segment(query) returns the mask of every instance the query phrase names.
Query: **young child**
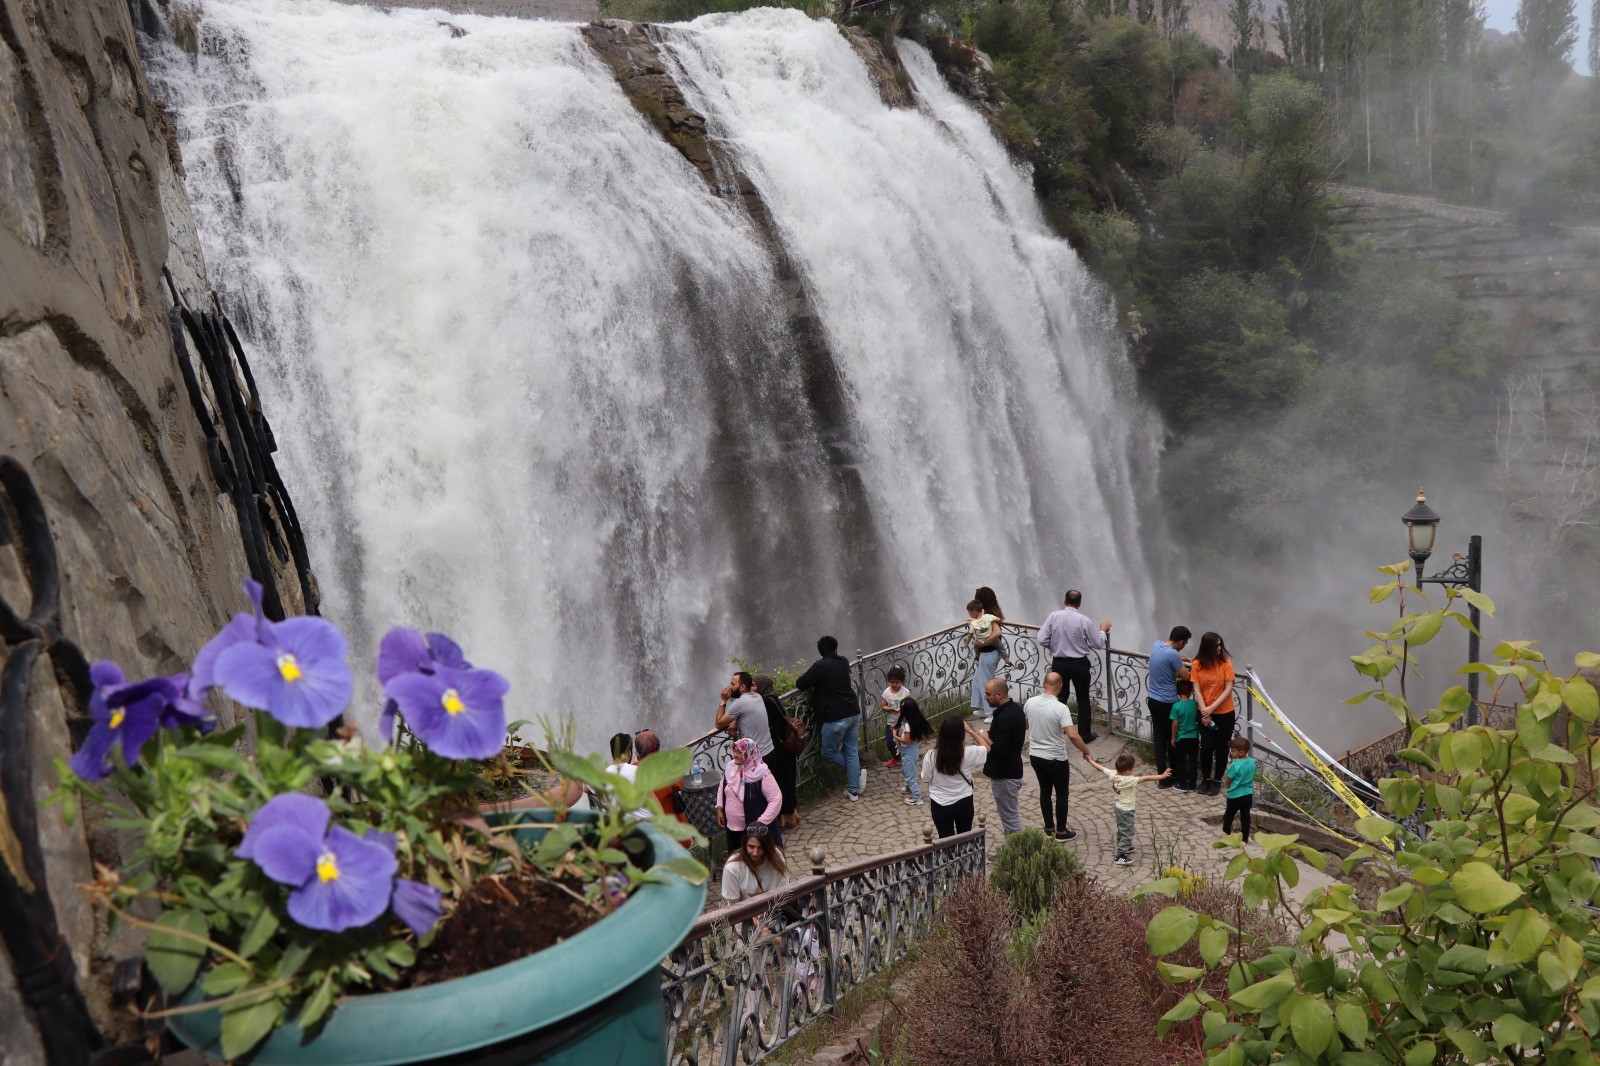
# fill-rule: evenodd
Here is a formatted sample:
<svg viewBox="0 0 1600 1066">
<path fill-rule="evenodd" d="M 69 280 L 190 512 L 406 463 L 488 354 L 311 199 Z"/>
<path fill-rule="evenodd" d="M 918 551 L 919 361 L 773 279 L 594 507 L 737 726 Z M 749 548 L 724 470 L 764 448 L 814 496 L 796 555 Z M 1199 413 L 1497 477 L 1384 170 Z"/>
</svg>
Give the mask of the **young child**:
<svg viewBox="0 0 1600 1066">
<path fill-rule="evenodd" d="M 1175 686 L 1179 699 L 1171 709 L 1171 763 L 1174 770 L 1173 790 L 1186 793 L 1194 791 L 1195 777 L 1198 767 L 1199 741 L 1199 703 L 1194 697 L 1194 687 L 1191 681 L 1177 679 Z"/>
<path fill-rule="evenodd" d="M 916 700 L 908 696 L 900 705 L 900 713 L 896 736 L 901 752 L 901 768 L 906 783 L 903 791 L 907 794 L 906 805 L 921 806 L 923 799 L 919 778 L 920 745 L 934 735 L 931 725 L 921 711 Z"/>
<path fill-rule="evenodd" d="M 1099 763 L 1091 757 L 1085 756 L 1091 764 L 1110 778 L 1115 797 L 1114 805 L 1117 828 L 1115 864 L 1121 866 L 1131 865 L 1136 817 L 1136 786 L 1141 783 L 1166 780 L 1172 776 L 1171 768 L 1158 775 L 1132 775 L 1137 761 L 1132 754 L 1124 753 L 1115 758 L 1114 770 Z"/>
<path fill-rule="evenodd" d="M 892 767 L 900 765 L 902 756 L 897 739 L 901 704 L 912 694 L 905 686 L 905 672 L 903 668 L 896 666 L 890 669 L 886 675 L 887 685 L 881 696 L 881 708 L 886 715 L 885 737 L 889 759 L 886 766 Z"/>
<path fill-rule="evenodd" d="M 1250 754 L 1250 741 L 1244 737 L 1234 737 L 1230 743 L 1230 757 L 1222 782 L 1225 788 L 1225 811 L 1222 824 L 1224 835 L 1231 835 L 1235 813 L 1239 816 L 1243 840 L 1248 843 L 1251 832 L 1251 809 L 1253 805 L 1253 787 L 1258 763 Z"/>
</svg>

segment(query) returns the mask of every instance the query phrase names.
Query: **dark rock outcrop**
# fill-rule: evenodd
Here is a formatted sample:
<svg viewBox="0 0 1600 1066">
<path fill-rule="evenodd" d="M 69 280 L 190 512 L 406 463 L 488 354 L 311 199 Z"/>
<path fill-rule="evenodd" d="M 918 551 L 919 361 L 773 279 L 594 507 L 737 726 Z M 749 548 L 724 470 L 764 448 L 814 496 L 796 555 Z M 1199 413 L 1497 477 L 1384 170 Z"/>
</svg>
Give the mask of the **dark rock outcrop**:
<svg viewBox="0 0 1600 1066">
<path fill-rule="evenodd" d="M 49 520 L 61 575 L 60 629 L 92 659 L 116 659 L 132 677 L 179 670 L 243 600 L 239 585 L 248 572 L 238 511 L 216 481 L 203 427 L 175 352 L 162 266 L 172 261 L 178 289 L 193 303 L 205 299 L 202 261 L 195 246 L 166 118 L 149 97 L 127 5 L 118 0 L 42 4 L 26 0 L 0 0 L 0 453 L 18 461 L 37 487 Z M 111 949 L 77 885 L 92 879 L 91 857 L 114 861 L 114 843 L 91 823 L 66 826 L 56 807 L 37 812 L 48 885 L 82 985 L 101 1028 L 116 1032 L 107 989 Z M 50 669 L 36 668 L 27 701 L 35 799 L 54 789 L 53 758 L 69 755 L 68 717 L 84 713 Z M 0 1062 L 26 1064 L 42 1061 L 37 1033 L 17 994 L 8 956 L 0 949 Z M 0 519 L 0 596 L 27 609 L 32 575 L 9 526 Z M 288 614 L 306 609 L 287 544 L 270 562 Z M 200 407 L 215 411 L 222 398 L 216 379 L 200 375 Z M 264 517 L 288 526 L 275 501 L 266 501 Z"/>
</svg>

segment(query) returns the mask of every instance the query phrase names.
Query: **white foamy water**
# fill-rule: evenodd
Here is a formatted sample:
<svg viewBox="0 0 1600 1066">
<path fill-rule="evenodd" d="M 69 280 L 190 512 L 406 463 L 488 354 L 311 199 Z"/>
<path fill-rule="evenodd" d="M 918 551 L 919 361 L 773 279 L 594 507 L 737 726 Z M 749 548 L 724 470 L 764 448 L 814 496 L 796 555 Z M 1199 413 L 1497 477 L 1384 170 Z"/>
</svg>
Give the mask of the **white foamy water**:
<svg viewBox="0 0 1600 1066">
<path fill-rule="evenodd" d="M 152 69 L 175 114 L 211 279 L 244 333 L 325 597 L 324 612 L 350 632 L 361 664 L 390 623 L 441 629 L 512 680 L 512 718 L 572 713 L 586 742 L 650 723 L 678 741 L 706 728 L 728 657 L 748 653 L 774 666 L 809 657 L 816 634 L 833 630 L 847 648 L 877 646 L 958 620 L 975 584 L 994 584 L 1012 617 L 1043 615 L 1069 583 L 1086 588 L 1093 612 L 1141 622 L 1151 611 L 1134 507 L 1155 447 L 1127 393 L 1123 353 L 1099 340 L 1102 302 L 1071 250 L 1046 232 L 1029 189 L 975 113 L 945 90 L 923 54 L 907 49 L 924 110 L 890 111 L 837 31 L 788 11 L 713 18 L 668 32 L 688 89 L 764 195 L 819 312 L 836 367 L 804 367 L 790 338 L 771 258 L 737 203 L 721 200 L 629 104 L 573 26 L 452 14 L 389 12 L 289 0 L 207 0 L 198 60 L 172 51 Z M 843 424 L 810 413 L 807 384 L 823 377 L 843 395 Z"/>
</svg>

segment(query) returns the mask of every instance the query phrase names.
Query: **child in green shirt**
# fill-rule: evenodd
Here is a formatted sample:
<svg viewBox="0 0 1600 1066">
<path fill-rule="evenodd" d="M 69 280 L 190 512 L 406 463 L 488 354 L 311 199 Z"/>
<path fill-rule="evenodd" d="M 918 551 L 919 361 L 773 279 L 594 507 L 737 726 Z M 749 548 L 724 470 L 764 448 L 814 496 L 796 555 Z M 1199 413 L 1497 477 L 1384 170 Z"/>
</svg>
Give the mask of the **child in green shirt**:
<svg viewBox="0 0 1600 1066">
<path fill-rule="evenodd" d="M 1230 758 L 1222 781 L 1225 788 L 1226 803 L 1222 826 L 1225 835 L 1231 834 L 1235 814 L 1239 816 L 1244 841 L 1249 842 L 1251 829 L 1251 810 L 1253 803 L 1253 787 L 1258 763 L 1250 754 L 1250 741 L 1244 737 L 1234 737 L 1230 743 Z"/>
<path fill-rule="evenodd" d="M 1171 712 L 1171 763 L 1173 771 L 1173 790 L 1186 793 L 1195 789 L 1195 776 L 1198 768 L 1200 707 L 1194 696 L 1194 688 L 1192 682 L 1178 678 L 1175 685 L 1179 699 L 1173 706 Z"/>
</svg>

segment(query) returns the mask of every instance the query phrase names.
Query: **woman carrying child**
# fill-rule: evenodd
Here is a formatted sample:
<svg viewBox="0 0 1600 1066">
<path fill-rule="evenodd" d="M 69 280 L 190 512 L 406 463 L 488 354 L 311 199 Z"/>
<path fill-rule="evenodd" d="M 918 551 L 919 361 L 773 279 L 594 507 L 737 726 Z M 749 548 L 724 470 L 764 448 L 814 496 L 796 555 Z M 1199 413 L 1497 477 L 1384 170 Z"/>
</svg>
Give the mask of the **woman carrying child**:
<svg viewBox="0 0 1600 1066">
<path fill-rule="evenodd" d="M 997 673 L 1001 656 L 1003 614 L 993 590 L 985 586 L 977 589 L 974 599 L 967 604 L 968 618 L 968 631 L 964 643 L 974 649 L 976 660 L 971 697 L 971 707 L 986 721 L 994 714 L 984 698 L 985 686 Z"/>
<path fill-rule="evenodd" d="M 965 720 L 951 716 L 941 724 L 934 749 L 922 757 L 921 780 L 929 786 L 927 790 L 932 818 L 941 838 L 971 831 L 974 816 L 972 772 L 983 766 L 987 756 L 987 738 L 971 729 Z M 967 737 L 976 743 L 965 744 Z"/>
<path fill-rule="evenodd" d="M 900 705 L 898 724 L 896 728 L 896 740 L 900 748 L 902 773 L 906 783 L 903 790 L 907 793 L 906 804 L 919 807 L 923 801 L 919 778 L 919 756 L 922 743 L 934 735 L 932 727 L 921 711 L 916 700 L 908 696 Z"/>
<path fill-rule="evenodd" d="M 775 846 L 782 847 L 782 833 L 778 821 L 782 806 L 782 795 L 778 783 L 765 764 L 754 739 L 744 737 L 734 742 L 731 756 L 717 789 L 716 814 L 718 824 L 726 829 L 729 851 L 735 851 L 743 845 L 747 829 L 765 828 Z"/>
</svg>

